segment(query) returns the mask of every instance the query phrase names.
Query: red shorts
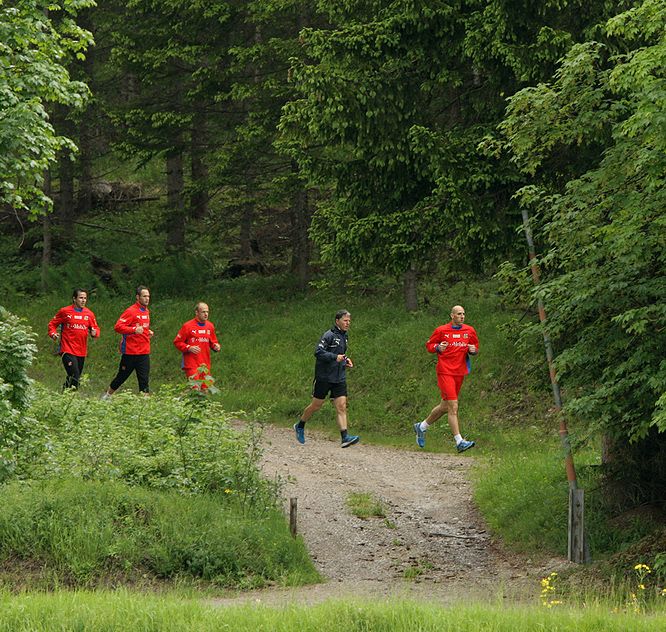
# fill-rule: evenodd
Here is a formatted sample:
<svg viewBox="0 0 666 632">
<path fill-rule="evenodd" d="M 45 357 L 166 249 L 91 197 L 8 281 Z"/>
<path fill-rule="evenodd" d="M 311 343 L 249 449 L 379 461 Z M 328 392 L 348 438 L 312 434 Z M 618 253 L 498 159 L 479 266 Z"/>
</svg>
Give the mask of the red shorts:
<svg viewBox="0 0 666 632">
<path fill-rule="evenodd" d="M 458 395 L 461 389 L 465 375 L 453 375 L 437 374 L 438 384 L 441 394 L 442 400 L 458 400 Z"/>
<path fill-rule="evenodd" d="M 184 372 L 189 381 L 192 383 L 192 388 L 200 390 L 209 388 L 207 382 L 212 380 L 212 377 L 208 371 L 201 372 L 199 367 L 191 369 L 184 368 Z"/>
</svg>

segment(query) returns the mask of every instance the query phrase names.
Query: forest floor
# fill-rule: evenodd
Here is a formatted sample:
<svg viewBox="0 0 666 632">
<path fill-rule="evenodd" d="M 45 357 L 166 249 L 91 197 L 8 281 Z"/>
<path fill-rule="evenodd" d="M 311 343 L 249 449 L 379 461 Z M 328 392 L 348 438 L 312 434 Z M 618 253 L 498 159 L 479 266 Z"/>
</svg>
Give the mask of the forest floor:
<svg viewBox="0 0 666 632">
<path fill-rule="evenodd" d="M 289 513 L 289 498 L 297 498 L 297 527 L 323 580 L 320 584 L 291 588 L 274 587 L 240 593 L 214 601 L 220 604 L 250 602 L 271 605 L 312 604 L 331 599 L 416 599 L 445 604 L 471 600 L 496 602 L 507 601 L 536 602 L 540 589 L 539 579 L 568 565 L 562 558 L 532 559 L 508 551 L 492 538 L 473 502 L 470 472 L 476 448 L 464 454 L 436 454 L 423 451 L 360 444 L 344 449 L 329 437 L 306 428 L 306 445 L 297 444 L 292 429 L 265 426 L 263 468 L 267 477 L 285 480 L 285 512 Z M 345 503 L 352 492 L 371 494 L 383 504 L 385 516 L 362 519 L 353 515 Z"/>
</svg>

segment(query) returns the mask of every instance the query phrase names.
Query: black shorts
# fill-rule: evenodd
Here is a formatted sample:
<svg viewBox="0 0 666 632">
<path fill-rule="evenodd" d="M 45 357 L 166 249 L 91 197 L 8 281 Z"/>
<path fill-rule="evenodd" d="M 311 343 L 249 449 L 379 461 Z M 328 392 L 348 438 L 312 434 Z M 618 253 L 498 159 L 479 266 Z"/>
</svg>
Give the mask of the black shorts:
<svg viewBox="0 0 666 632">
<path fill-rule="evenodd" d="M 346 382 L 333 382 L 335 383 L 315 379 L 313 382 L 312 396 L 317 399 L 325 399 L 330 391 L 330 398 L 333 399 L 343 396 L 347 397 L 347 387 Z"/>
</svg>

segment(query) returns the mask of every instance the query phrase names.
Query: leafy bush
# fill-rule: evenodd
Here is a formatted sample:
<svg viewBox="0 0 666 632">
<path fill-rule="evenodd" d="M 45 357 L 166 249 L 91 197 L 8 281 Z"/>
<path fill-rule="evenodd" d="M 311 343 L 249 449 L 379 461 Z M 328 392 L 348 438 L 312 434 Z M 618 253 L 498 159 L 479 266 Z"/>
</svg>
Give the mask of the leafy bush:
<svg viewBox="0 0 666 632">
<path fill-rule="evenodd" d="M 236 432 L 229 424 L 229 416 L 218 404 L 192 393 L 163 388 L 160 392 L 150 397 L 123 392 L 106 401 L 84 399 L 74 392 L 55 394 L 41 388 L 30 412 L 43 431 L 42 450 L 38 458 L 32 453 L 30 462 L 23 463 L 24 476 L 35 479 L 70 477 L 100 481 L 121 480 L 131 485 L 190 493 L 217 493 L 238 499 L 245 509 L 256 514 L 274 506 L 277 495 L 276 484 L 262 479 L 258 466 L 260 429 L 253 425 L 248 432 Z"/>
<path fill-rule="evenodd" d="M 27 372 L 37 349 L 34 343 L 35 337 L 29 326 L 0 306 L 0 418 L 2 422 L 0 426 L 0 481 L 4 480 L 14 472 L 23 435 L 30 432 L 31 421 L 25 417 L 24 413 L 30 402 L 31 382 Z"/>
<path fill-rule="evenodd" d="M 317 576 L 301 540 L 293 540 L 281 513 L 273 509 L 261 517 L 243 515 L 243 508 L 231 499 L 211 495 L 193 496 L 130 487 L 119 482 L 69 480 L 11 482 L 2 489 L 4 510 L 0 515 L 0 559 L 7 570 L 12 562 L 39 559 L 39 574 L 69 585 L 93 585 L 107 577 L 133 579 L 148 574 L 154 578 L 171 579 L 179 577 L 200 579 L 222 585 L 258 586 L 267 582 L 296 583 L 316 580 Z"/>
</svg>

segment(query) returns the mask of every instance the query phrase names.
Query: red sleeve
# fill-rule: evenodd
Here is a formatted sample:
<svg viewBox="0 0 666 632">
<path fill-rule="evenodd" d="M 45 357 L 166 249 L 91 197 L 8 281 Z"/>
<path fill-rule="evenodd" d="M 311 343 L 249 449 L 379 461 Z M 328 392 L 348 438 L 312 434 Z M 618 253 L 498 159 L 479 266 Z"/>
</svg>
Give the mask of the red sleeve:
<svg viewBox="0 0 666 632">
<path fill-rule="evenodd" d="M 478 336 L 475 330 L 473 329 L 472 328 L 471 344 L 474 344 L 477 348 L 477 354 L 479 350 L 480 349 Z"/>
<path fill-rule="evenodd" d="M 441 330 L 439 326 L 433 333 L 430 337 L 426 344 L 426 348 L 429 353 L 436 353 L 435 347 L 442 341 Z"/>
<path fill-rule="evenodd" d="M 128 322 L 132 323 L 134 319 L 133 318 L 133 312 L 131 307 L 123 312 L 115 324 L 114 329 L 117 333 L 122 334 L 130 334 L 134 333 L 135 329 L 135 325 L 127 325 Z"/>
<path fill-rule="evenodd" d="M 63 323 L 65 319 L 63 313 L 65 308 L 60 308 L 54 317 L 49 321 L 48 326 L 48 334 L 51 338 L 57 331 L 57 326 Z"/>
<path fill-rule="evenodd" d="M 215 328 L 211 323 L 211 331 L 210 346 L 217 345 L 219 344 L 216 334 Z"/>
<path fill-rule="evenodd" d="M 174 339 L 173 343 L 176 348 L 183 353 L 187 352 L 188 346 L 190 346 L 186 343 L 187 335 L 187 328 L 185 323 L 181 328 L 178 333 Z"/>
<path fill-rule="evenodd" d="M 96 320 L 95 314 L 91 311 L 90 312 L 90 316 L 91 322 L 90 329 L 96 331 L 96 337 L 99 337 L 101 334 L 101 330 Z"/>
</svg>

